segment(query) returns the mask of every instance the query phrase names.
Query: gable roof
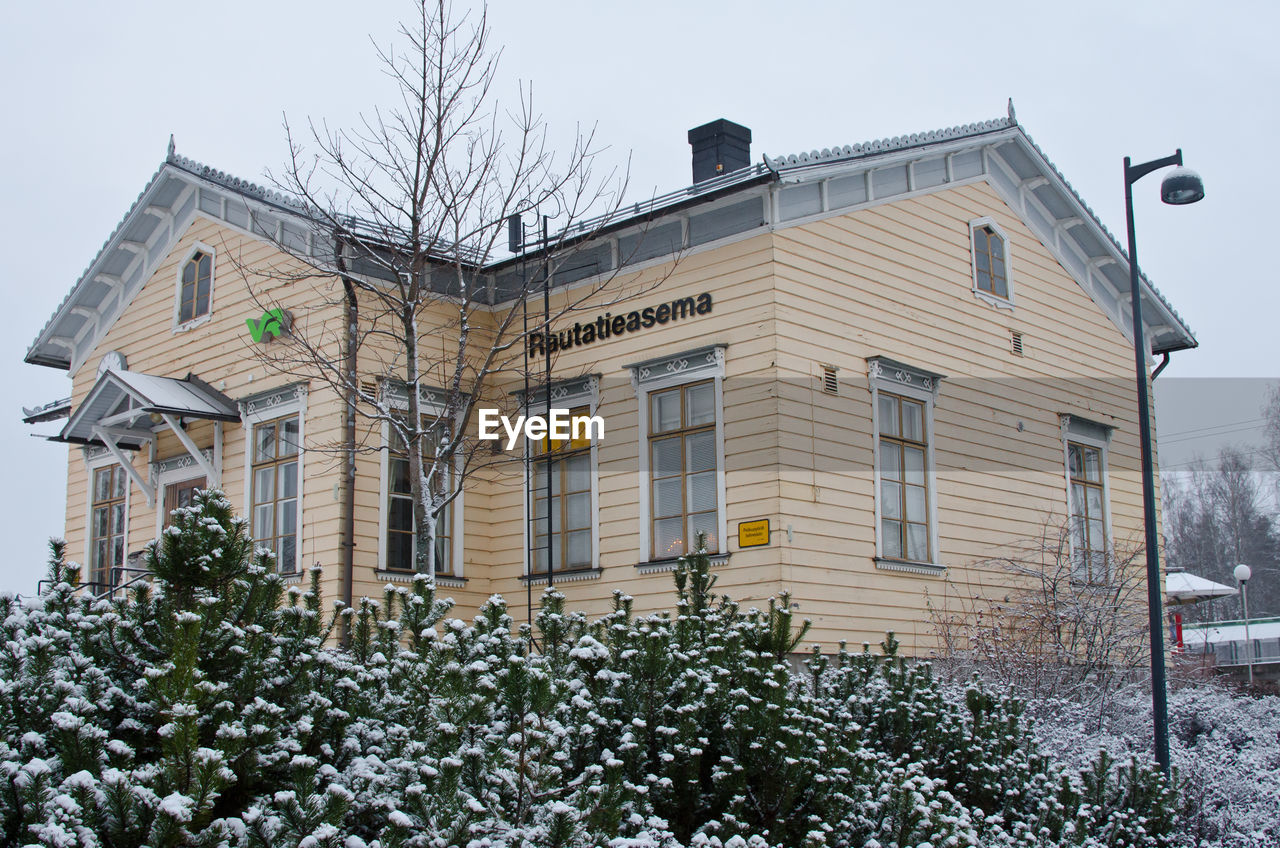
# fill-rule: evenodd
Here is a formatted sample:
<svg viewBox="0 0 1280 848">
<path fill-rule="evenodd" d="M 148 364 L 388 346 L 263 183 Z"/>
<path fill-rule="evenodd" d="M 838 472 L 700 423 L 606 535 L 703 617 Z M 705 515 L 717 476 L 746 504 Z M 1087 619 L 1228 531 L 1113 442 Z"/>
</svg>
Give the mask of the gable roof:
<svg viewBox="0 0 1280 848">
<path fill-rule="evenodd" d="M 962 126 L 777 157 L 763 156 L 763 162 L 573 225 L 564 237 L 594 239 L 771 183 L 779 188 L 779 204 L 767 226 L 782 227 L 821 214 L 841 214 L 859 207 L 973 181 L 987 181 L 1127 338 L 1132 339 L 1128 257 L 1120 244 L 1017 121 L 1010 106 L 1008 117 Z M 73 370 L 78 368 L 198 212 L 261 238 L 271 238 L 319 259 L 325 246 L 311 243 L 312 218 L 300 201 L 176 154 L 171 142 L 164 162 L 28 350 L 26 362 Z M 1153 354 L 1160 354 L 1198 346 L 1189 327 L 1143 273 L 1141 279 L 1144 323 Z M 759 218 L 728 223 L 727 234 L 761 226 Z M 495 273 L 515 260 L 503 258 L 482 266 L 481 273 Z"/>
<path fill-rule="evenodd" d="M 881 172 L 891 193 L 904 194 L 946 186 L 973 174 L 956 172 L 957 156 L 981 153 L 980 173 L 1126 337 L 1132 342 L 1129 259 L 1126 251 L 1015 118 L 1011 104 L 1008 118 L 775 158 L 765 157 L 766 165 L 777 172 L 783 185 L 809 183 L 857 173 Z M 1153 355 L 1198 347 L 1193 333 L 1179 314 L 1139 268 L 1144 327 Z M 868 176 L 868 192 L 875 191 L 874 181 Z"/>
<path fill-rule="evenodd" d="M 151 277 L 198 212 L 261 237 L 275 238 L 309 253 L 311 225 L 304 206 L 294 199 L 176 154 L 172 140 L 163 162 L 29 347 L 25 362 L 76 371 L 136 293 Z"/>
</svg>

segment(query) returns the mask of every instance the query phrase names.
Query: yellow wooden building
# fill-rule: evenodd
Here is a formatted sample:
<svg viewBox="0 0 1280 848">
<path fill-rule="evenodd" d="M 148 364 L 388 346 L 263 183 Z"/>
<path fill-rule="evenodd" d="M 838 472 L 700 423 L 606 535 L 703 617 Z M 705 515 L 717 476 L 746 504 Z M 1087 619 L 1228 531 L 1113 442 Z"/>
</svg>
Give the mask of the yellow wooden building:
<svg viewBox="0 0 1280 848">
<path fill-rule="evenodd" d="M 912 653 L 934 645 L 928 605 L 959 587 L 990 586 L 1003 578 L 980 563 L 1059 524 L 1070 524 L 1074 561 L 1086 579 L 1114 545 L 1141 541 L 1141 497 L 1126 258 L 1119 245 L 1011 115 L 1000 120 L 752 163 L 749 130 L 723 120 L 692 131 L 694 185 L 642 205 L 597 232 L 582 253 L 592 260 L 552 279 L 552 297 L 565 298 L 606 274 L 639 293 L 628 302 L 609 302 L 529 346 L 535 360 L 554 345 L 553 406 L 589 411 L 608 425 L 604 438 L 566 446 L 554 459 L 553 526 L 537 521 L 546 505 L 525 482 L 524 463 L 497 449 L 490 470 L 470 477 L 444 524 L 436 579 L 465 616 L 499 593 L 523 621 L 528 583 L 553 579 L 572 607 L 602 613 L 620 589 L 643 611 L 671 606 L 671 566 L 696 532 L 707 532 L 721 590 L 751 606 L 786 590 L 821 643 L 875 641 L 893 629 Z M 318 563 L 327 599 L 380 596 L 386 583 L 411 581 L 412 539 L 404 520 L 403 469 L 384 431 L 362 429 L 352 482 L 343 473 L 344 401 L 324 384 L 279 374 L 260 355 L 274 334 L 268 306 L 315 324 L 342 319 L 337 279 L 287 283 L 252 272 L 316 250 L 299 203 L 177 155 L 173 149 L 30 348 L 26 361 L 70 372 L 69 419 L 59 437 L 71 443 L 65 538 L 96 589 L 127 576 L 128 559 L 161 532 L 167 513 L 198 487 L 222 487 L 291 580 Z M 1153 358 L 1196 345 L 1191 331 L 1145 279 L 1143 312 Z M 519 260 L 506 258 L 475 268 L 496 307 Z"/>
</svg>

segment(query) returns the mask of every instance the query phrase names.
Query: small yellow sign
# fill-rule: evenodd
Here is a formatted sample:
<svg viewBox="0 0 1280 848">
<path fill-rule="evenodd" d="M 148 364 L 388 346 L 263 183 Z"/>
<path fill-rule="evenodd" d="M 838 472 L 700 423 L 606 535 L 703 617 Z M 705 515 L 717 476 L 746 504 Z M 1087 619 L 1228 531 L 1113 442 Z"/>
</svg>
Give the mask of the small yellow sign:
<svg viewBox="0 0 1280 848">
<path fill-rule="evenodd" d="M 738 547 L 743 548 L 768 545 L 770 541 L 770 528 L 768 518 L 752 521 L 738 523 Z"/>
</svg>

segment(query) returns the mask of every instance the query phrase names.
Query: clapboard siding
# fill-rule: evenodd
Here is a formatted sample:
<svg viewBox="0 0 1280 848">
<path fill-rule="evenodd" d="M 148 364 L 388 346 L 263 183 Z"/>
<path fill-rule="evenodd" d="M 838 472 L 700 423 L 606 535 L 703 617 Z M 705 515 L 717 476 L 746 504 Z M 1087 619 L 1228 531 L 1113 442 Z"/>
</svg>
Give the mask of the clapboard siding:
<svg viewBox="0 0 1280 848">
<path fill-rule="evenodd" d="M 984 562 L 1065 519 L 1067 509 L 1059 413 L 1072 413 L 1114 426 L 1110 460 L 1110 505 L 1116 538 L 1127 540 L 1142 523 L 1137 457 L 1135 393 L 1128 377 L 1132 349 L 1114 326 L 993 192 L 980 183 L 785 230 L 778 235 L 776 258 L 779 304 L 776 321 L 779 344 L 795 357 L 786 364 L 798 382 L 814 382 L 804 360 L 838 365 L 841 390 L 864 432 L 833 425 L 783 429 L 782 445 L 846 463 L 848 473 L 814 474 L 809 492 L 799 484 L 785 489 L 782 509 L 796 533 L 791 559 L 805 566 L 788 571 L 788 587 L 815 624 L 814 638 L 827 644 L 845 634 L 874 641 L 893 628 L 911 652 L 927 652 L 934 646 L 926 598 L 977 583 L 1006 589 L 1010 581 Z M 875 564 L 871 421 L 866 359 L 879 354 L 944 375 L 933 416 L 939 561 L 949 567 L 945 578 L 881 570 Z M 982 216 L 996 219 L 1011 241 L 1014 310 L 995 309 L 972 295 L 968 221 Z M 1010 352 L 1009 331 L 1024 332 L 1026 355 L 1018 358 Z"/>
<path fill-rule="evenodd" d="M 235 400 L 300 380 L 277 373 L 257 354 L 269 352 L 269 345 L 255 346 L 248 335 L 245 319 L 256 319 L 266 308 L 280 306 L 292 311 L 296 322 L 317 331 L 340 327 L 340 313 L 316 294 L 314 286 L 264 277 L 256 271 L 283 259 L 273 246 L 241 235 L 198 215 L 151 278 L 144 284 L 80 369 L 72 377 L 72 408 L 82 401 L 97 379 L 97 365 L 103 354 L 113 350 L 125 353 L 129 370 L 181 379 L 192 372 Z M 331 501 L 336 472 L 325 469 L 326 458 L 311 449 L 334 443 L 338 402 L 312 380 L 304 426 L 303 533 L 301 555 L 303 564 L 336 562 L 336 545 L 323 504 Z M 173 329 L 177 274 L 198 242 L 215 250 L 212 308 L 208 320 L 182 331 Z M 70 449 L 67 530 L 70 558 L 87 563 L 86 530 L 88 477 L 78 448 Z M 245 427 L 230 423 L 223 425 L 222 487 L 238 511 L 245 514 Z M 157 491 L 157 504 L 149 507 L 142 492 L 130 484 L 127 551 L 139 552 L 155 537 L 164 494 Z M 174 434 L 162 430 L 155 443 L 155 459 L 162 460 L 185 452 Z M 188 424 L 188 432 L 199 447 L 213 447 L 213 425 L 207 421 Z M 134 457 L 133 466 L 146 479 L 152 457 L 144 450 Z M 320 521 L 311 521 L 313 506 Z"/>
<path fill-rule="evenodd" d="M 586 283 L 552 292 L 553 312 L 575 305 L 552 329 L 708 292 L 714 311 L 559 352 L 553 362 L 553 379 L 599 374 L 598 407 L 608 430 L 597 452 L 598 576 L 556 584 L 571 607 L 599 615 L 611 609 L 615 590 L 633 597 L 637 612 L 671 608 L 674 600 L 670 573 L 640 573 L 641 499 L 649 496 L 637 470 L 647 444 L 629 364 L 716 344 L 724 345 L 723 424 L 728 563 L 716 566 L 717 588 L 750 607 L 788 590 L 800 614 L 815 622 L 810 638 L 822 644 L 877 642 L 892 629 L 912 654 L 935 648 L 929 609 L 968 594 L 1006 589 L 1009 581 L 990 559 L 1064 520 L 1067 508 L 1059 414 L 1074 414 L 1112 427 L 1109 500 L 1116 540 L 1140 539 L 1141 509 L 1131 351 L 1123 336 L 986 183 L 975 183 L 727 241 L 617 278 L 593 294 Z M 249 342 L 244 321 L 277 304 L 293 310 L 300 333 L 331 339 L 336 359 L 342 332 L 341 286 L 331 278 L 287 285 L 254 272 L 282 258 L 271 246 L 198 217 L 73 380 L 73 404 L 84 400 L 102 352 L 121 350 L 134 370 L 180 378 L 190 369 L 236 400 L 302 379 L 273 372 L 256 354 L 272 350 Z M 876 567 L 872 415 L 867 359 L 882 355 L 943 375 L 933 421 L 938 552 L 945 576 L 906 574 Z M 527 621 L 544 588 L 523 583 L 525 502 L 522 445 L 510 452 L 483 449 L 462 494 L 462 587 L 439 589 L 468 618 L 493 594 L 503 595 L 516 622 Z M 320 564 L 325 595 L 340 596 L 343 399 L 314 374 L 307 382 L 302 565 Z M 352 596 L 382 599 L 387 590 L 381 544 L 386 508 L 384 425 L 364 416 L 358 420 Z M 1014 309 L 998 309 L 974 297 L 968 221 L 994 218 L 1010 239 Z M 171 331 L 176 273 L 197 240 L 218 249 L 212 319 L 188 332 Z M 458 345 L 457 310 L 440 302 L 421 317 L 423 382 L 443 385 L 451 377 L 446 364 Z M 89 479 L 79 450 L 73 450 L 68 472 L 67 536 L 73 558 L 85 558 Z M 245 507 L 246 429 L 232 423 L 224 428 L 223 486 L 239 510 Z M 360 352 L 362 381 L 403 375 L 404 351 L 386 336 L 368 335 Z M 480 398 L 513 412 L 523 352 L 513 348 Z M 134 487 L 130 500 L 129 550 L 138 550 L 155 535 L 158 514 Z M 770 545 L 740 551 L 734 533 L 737 522 L 763 518 L 771 521 Z M 473 313 L 471 350 L 483 350 L 504 314 Z M 368 297 L 361 297 L 362 328 L 396 326 Z M 155 451 L 160 459 L 182 451 L 172 434 L 160 434 Z M 197 422 L 189 432 L 202 446 L 213 444 L 212 425 Z M 837 393 L 823 391 L 823 366 L 837 367 Z M 1011 353 L 1010 333 L 1023 333 L 1024 356 Z M 536 325 L 540 297 L 529 312 Z"/>
</svg>

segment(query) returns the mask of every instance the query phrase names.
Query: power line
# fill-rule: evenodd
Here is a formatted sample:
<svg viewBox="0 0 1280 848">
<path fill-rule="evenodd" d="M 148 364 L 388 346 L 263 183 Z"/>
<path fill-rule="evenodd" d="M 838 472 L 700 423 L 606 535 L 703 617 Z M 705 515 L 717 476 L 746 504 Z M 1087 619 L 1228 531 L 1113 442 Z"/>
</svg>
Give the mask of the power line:
<svg viewBox="0 0 1280 848">
<path fill-rule="evenodd" d="M 1222 428 L 1248 424 L 1252 425 L 1267 421 L 1266 417 L 1255 418 L 1223 423 L 1202 427 L 1168 433 L 1164 434 L 1164 438 L 1183 436 Z"/>
<path fill-rule="evenodd" d="M 1165 444 L 1169 444 L 1217 437 L 1239 432 L 1244 432 L 1261 429 L 1264 425 L 1254 425 L 1252 426 L 1232 428 L 1210 433 L 1208 432 L 1195 435 L 1186 435 L 1179 438 L 1173 438 L 1165 437 L 1159 439 L 1160 443 Z"/>
</svg>

